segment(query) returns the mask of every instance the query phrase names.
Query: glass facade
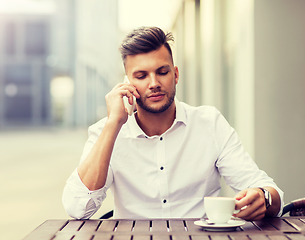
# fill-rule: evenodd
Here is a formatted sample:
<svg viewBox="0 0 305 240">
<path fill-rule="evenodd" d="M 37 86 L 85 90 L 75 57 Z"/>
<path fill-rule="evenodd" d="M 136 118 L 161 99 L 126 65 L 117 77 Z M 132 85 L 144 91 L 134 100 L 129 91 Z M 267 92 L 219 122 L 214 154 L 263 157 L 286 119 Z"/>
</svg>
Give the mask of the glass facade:
<svg viewBox="0 0 305 240">
<path fill-rule="evenodd" d="M 1 125 L 28 124 L 33 125 L 46 123 L 50 117 L 49 101 L 50 96 L 49 91 L 49 71 L 48 66 L 44 63 L 49 51 L 48 46 L 49 19 L 45 18 L 38 18 L 36 19 L 23 17 L 25 18 L 14 18 L 3 21 L 0 27 L 0 39 L 3 43 L 0 50 L 3 54 L 0 63 L 0 85 L 2 89 L 0 92 L 0 117 Z"/>
<path fill-rule="evenodd" d="M 8 22 L 5 26 L 4 37 L 5 53 L 8 55 L 14 55 L 16 51 L 16 24 L 13 22 Z"/>
<path fill-rule="evenodd" d="M 46 54 L 47 52 L 47 27 L 45 23 L 43 22 L 30 22 L 25 24 L 25 54 L 28 56 L 42 56 Z"/>
</svg>

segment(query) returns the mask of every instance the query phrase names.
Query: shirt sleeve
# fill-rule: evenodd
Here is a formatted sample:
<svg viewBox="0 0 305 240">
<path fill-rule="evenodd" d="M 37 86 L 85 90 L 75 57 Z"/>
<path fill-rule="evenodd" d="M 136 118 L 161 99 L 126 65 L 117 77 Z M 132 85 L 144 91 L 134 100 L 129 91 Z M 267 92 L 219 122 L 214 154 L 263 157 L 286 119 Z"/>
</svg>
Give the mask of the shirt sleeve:
<svg viewBox="0 0 305 240">
<path fill-rule="evenodd" d="M 110 167 L 109 169 L 107 179 L 105 186 L 102 188 L 94 191 L 90 191 L 83 183 L 80 178 L 78 174 L 77 169 L 73 172 L 67 181 L 63 193 L 63 198 L 62 196 L 63 205 L 68 215 L 74 218 L 79 219 L 88 219 L 96 213 L 101 206 L 102 202 L 106 197 L 106 192 L 110 186 L 112 181 L 112 172 Z"/>
<path fill-rule="evenodd" d="M 73 172 L 67 181 L 64 189 L 62 199 L 63 205 L 68 215 L 74 218 L 79 219 L 88 219 L 96 213 L 101 206 L 102 202 L 106 197 L 106 192 L 112 183 L 113 177 L 111 166 L 109 166 L 107 178 L 105 186 L 102 188 L 94 191 L 90 191 L 83 183 L 79 177 L 77 169 Z M 101 131 L 98 126 L 102 122 L 98 122 L 97 124 L 90 127 L 88 131 L 89 133 L 89 137 L 84 147 L 80 162 L 84 160 L 89 153 L 93 147 L 99 136 Z"/>
<path fill-rule="evenodd" d="M 236 132 L 228 123 L 222 115 L 218 112 L 215 123 L 215 140 L 219 148 L 219 153 L 220 153 L 216 162 L 216 166 L 221 175 L 229 186 L 236 192 L 240 191 L 247 188 L 262 187 L 270 186 L 276 189 L 281 199 L 281 207 L 278 216 L 281 216 L 282 210 L 284 204 L 283 199 L 284 193 L 275 183 L 264 171 L 260 170 L 256 164 L 250 156 L 245 150 Z"/>
</svg>

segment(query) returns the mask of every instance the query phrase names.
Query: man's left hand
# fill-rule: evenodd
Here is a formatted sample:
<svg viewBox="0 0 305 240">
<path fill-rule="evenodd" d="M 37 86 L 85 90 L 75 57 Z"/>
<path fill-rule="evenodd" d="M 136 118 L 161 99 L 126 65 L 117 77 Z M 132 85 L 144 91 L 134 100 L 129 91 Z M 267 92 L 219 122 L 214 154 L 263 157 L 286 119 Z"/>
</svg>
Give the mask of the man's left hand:
<svg viewBox="0 0 305 240">
<path fill-rule="evenodd" d="M 240 210 L 240 212 L 236 214 L 234 214 L 234 216 L 245 220 L 259 220 L 265 217 L 266 209 L 267 211 L 265 204 L 265 198 L 263 193 L 261 189 L 257 188 L 249 188 L 239 192 L 235 197 L 236 201 L 236 210 Z"/>
</svg>

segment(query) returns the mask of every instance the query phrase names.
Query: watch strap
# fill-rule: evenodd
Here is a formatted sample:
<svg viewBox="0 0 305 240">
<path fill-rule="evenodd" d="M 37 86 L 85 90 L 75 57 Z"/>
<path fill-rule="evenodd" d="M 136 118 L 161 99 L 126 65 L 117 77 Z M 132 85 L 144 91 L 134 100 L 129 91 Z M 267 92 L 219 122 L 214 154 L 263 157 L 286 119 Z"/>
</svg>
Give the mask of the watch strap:
<svg viewBox="0 0 305 240">
<path fill-rule="evenodd" d="M 259 187 L 259 189 L 261 189 L 263 191 L 265 199 L 265 204 L 267 210 L 271 205 L 272 204 L 271 195 L 269 191 L 263 188 Z"/>
</svg>

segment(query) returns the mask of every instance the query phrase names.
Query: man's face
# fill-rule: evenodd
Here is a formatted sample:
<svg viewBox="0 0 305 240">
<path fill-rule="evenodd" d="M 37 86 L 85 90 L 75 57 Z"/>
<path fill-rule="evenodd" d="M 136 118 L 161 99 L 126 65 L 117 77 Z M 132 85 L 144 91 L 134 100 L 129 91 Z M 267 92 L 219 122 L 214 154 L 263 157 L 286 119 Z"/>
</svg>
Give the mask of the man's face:
<svg viewBox="0 0 305 240">
<path fill-rule="evenodd" d="M 171 105 L 174 100 L 176 90 L 176 86 L 179 77 L 178 68 L 173 66 L 173 62 L 171 56 L 166 47 L 162 46 L 160 49 L 147 53 L 127 56 L 125 64 L 126 73 L 131 84 L 135 86 L 141 97 L 137 101 L 138 107 L 152 113 L 160 113 L 166 111 Z"/>
</svg>

